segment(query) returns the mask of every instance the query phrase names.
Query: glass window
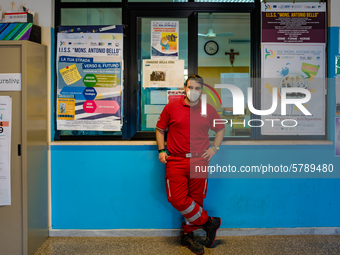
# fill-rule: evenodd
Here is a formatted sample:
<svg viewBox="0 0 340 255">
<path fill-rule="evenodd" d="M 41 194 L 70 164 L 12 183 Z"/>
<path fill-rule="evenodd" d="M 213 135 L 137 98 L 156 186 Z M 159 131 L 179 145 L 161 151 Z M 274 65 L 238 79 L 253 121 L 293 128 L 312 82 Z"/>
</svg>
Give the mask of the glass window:
<svg viewBox="0 0 340 255">
<path fill-rule="evenodd" d="M 250 127 L 242 123 L 247 123 L 250 118 L 250 113 L 245 103 L 245 114 L 237 116 L 232 115 L 232 99 L 231 92 L 227 89 L 223 89 L 215 88 L 215 84 L 231 84 L 236 85 L 242 90 L 245 95 L 247 94 L 247 89 L 250 85 L 250 13 L 199 13 L 198 18 L 198 73 L 204 80 L 205 85 L 203 94 L 207 94 L 207 102 L 215 107 L 221 118 L 226 119 L 228 123 L 233 122 L 232 128 L 227 123 L 225 137 L 244 136 L 249 137 L 251 133 Z M 212 131 L 211 135 L 215 134 Z"/>
<path fill-rule="evenodd" d="M 139 107 L 138 109 L 140 118 L 138 131 L 154 131 L 159 116 L 162 110 L 167 103 L 167 90 L 177 90 L 175 89 L 183 90 L 185 78 L 186 78 L 188 65 L 188 23 L 186 18 L 139 18 L 138 20 L 140 29 L 138 32 L 138 75 L 140 82 Z M 184 60 L 183 84 L 178 88 L 143 88 L 143 60 L 151 59 L 151 21 L 179 21 L 179 34 L 178 38 L 179 48 L 179 60 Z"/>
<path fill-rule="evenodd" d="M 63 26 L 74 25 L 118 25 L 122 24 L 122 10 L 119 8 L 108 8 L 102 9 L 84 8 L 80 9 L 68 8 L 62 8 L 61 11 L 61 24 L 59 24 Z"/>
</svg>

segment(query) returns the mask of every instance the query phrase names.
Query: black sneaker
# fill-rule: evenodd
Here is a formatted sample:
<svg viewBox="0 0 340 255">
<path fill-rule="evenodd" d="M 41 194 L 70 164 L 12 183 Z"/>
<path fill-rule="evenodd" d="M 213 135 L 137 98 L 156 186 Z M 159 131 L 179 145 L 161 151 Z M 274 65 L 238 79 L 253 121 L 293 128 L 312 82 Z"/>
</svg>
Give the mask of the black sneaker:
<svg viewBox="0 0 340 255">
<path fill-rule="evenodd" d="M 181 241 L 181 245 L 190 249 L 193 253 L 198 254 L 204 254 L 204 248 L 194 237 L 193 232 L 186 234 L 182 233 Z"/>
<path fill-rule="evenodd" d="M 205 246 L 209 248 L 212 247 L 215 241 L 217 231 L 219 228 L 221 224 L 221 219 L 217 217 L 209 217 L 208 221 L 201 227 L 206 231 L 206 237 Z"/>
</svg>

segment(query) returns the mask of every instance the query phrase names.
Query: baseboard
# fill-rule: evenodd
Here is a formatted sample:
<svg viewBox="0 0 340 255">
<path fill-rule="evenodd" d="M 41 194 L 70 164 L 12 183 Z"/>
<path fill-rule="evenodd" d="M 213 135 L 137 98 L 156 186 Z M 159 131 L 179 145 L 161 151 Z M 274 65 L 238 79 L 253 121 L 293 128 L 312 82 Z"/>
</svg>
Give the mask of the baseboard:
<svg viewBox="0 0 340 255">
<path fill-rule="evenodd" d="M 180 229 L 137 229 L 93 230 L 67 229 L 52 229 L 48 231 L 50 237 L 165 237 L 180 236 Z M 253 236 L 276 235 L 340 235 L 340 227 L 313 227 L 309 228 L 250 228 L 228 229 L 222 229 L 218 230 L 218 236 Z M 195 231 L 196 235 L 200 236 L 204 236 L 205 232 L 203 230 Z"/>
</svg>

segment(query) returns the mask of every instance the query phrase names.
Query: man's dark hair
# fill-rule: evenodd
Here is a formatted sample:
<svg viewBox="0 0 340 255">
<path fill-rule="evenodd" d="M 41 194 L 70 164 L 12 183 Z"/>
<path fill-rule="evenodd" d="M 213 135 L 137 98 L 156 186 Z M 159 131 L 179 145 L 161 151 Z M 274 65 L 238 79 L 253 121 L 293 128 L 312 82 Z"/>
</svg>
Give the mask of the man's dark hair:
<svg viewBox="0 0 340 255">
<path fill-rule="evenodd" d="M 193 80 L 197 82 L 201 85 L 202 88 L 203 86 L 203 78 L 196 74 L 189 76 L 185 82 L 185 86 L 187 86 L 187 85 L 189 81 L 189 80 Z"/>
</svg>

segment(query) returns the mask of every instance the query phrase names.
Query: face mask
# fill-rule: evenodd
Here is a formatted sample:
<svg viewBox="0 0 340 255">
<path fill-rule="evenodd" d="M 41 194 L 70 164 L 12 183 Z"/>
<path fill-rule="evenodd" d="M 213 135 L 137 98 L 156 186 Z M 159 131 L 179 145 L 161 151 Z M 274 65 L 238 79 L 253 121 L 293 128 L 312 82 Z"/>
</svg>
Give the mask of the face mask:
<svg viewBox="0 0 340 255">
<path fill-rule="evenodd" d="M 200 95 L 200 93 L 198 91 L 194 90 L 189 90 L 187 93 L 187 97 L 189 101 L 193 103 L 194 102 L 195 102 L 199 99 Z"/>
</svg>

